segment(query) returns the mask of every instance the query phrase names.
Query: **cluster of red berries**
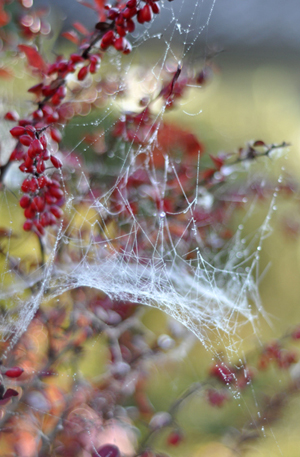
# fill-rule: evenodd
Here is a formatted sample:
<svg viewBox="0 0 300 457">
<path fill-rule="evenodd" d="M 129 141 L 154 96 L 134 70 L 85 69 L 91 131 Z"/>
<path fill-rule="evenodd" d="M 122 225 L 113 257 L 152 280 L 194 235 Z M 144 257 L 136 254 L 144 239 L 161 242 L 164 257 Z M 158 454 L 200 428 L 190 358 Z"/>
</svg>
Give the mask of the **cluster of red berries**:
<svg viewBox="0 0 300 457">
<path fill-rule="evenodd" d="M 18 140 L 17 144 L 10 157 L 10 161 L 21 161 L 20 170 L 30 175 L 23 182 L 21 189 L 25 194 L 21 199 L 20 204 L 24 211 L 26 221 L 22 227 L 27 231 L 33 230 L 39 235 L 44 235 L 44 227 L 56 224 L 57 220 L 62 217 L 63 192 L 58 181 L 49 177 L 45 174 L 46 164 L 49 158 L 55 168 L 59 168 L 63 165 L 58 158 L 50 154 L 47 145 L 48 131 L 53 142 L 60 143 L 62 136 L 59 130 L 53 126 L 54 123 L 66 121 L 69 116 L 63 102 L 67 92 L 65 83 L 67 75 L 77 70 L 78 65 L 84 64 L 78 72 L 77 79 L 82 82 L 89 73 L 94 74 L 99 68 L 101 60 L 101 55 L 89 52 L 96 41 L 93 41 L 82 46 L 82 53 L 74 53 L 67 60 L 59 56 L 53 64 L 47 65 L 34 47 L 20 44 L 19 49 L 25 53 L 29 63 L 47 77 L 47 81 L 35 85 L 27 91 L 37 96 L 38 107 L 31 115 L 31 119 L 24 119 L 19 121 L 19 125 L 10 130 L 12 136 Z M 99 33 L 97 41 L 101 40 L 100 49 L 105 50 L 112 45 L 118 50 L 126 54 L 132 50 L 128 41 L 124 38 L 126 34 L 134 31 L 135 27 L 133 19 L 136 15 L 138 23 L 150 22 L 154 14 L 158 14 L 160 10 L 157 0 L 146 0 L 144 7 L 136 0 L 129 0 L 125 5 L 121 5 L 117 8 L 106 5 L 107 17 L 112 23 L 99 23 L 95 26 Z M 14 112 L 8 112 L 4 118 L 11 121 L 18 121 L 18 115 Z M 48 81 L 53 75 L 55 79 Z"/>
<path fill-rule="evenodd" d="M 88 73 L 95 74 L 99 70 L 101 58 L 98 54 L 89 54 L 84 57 L 79 54 L 75 53 L 70 55 L 68 60 L 64 59 L 60 56 L 58 56 L 55 62 L 48 67 L 47 74 L 49 76 L 56 74 L 60 81 L 63 83 L 67 75 L 76 71 L 78 64 L 88 61 L 87 65 L 83 66 L 79 71 L 76 78 L 80 81 L 84 80 Z M 62 85 L 58 85 L 56 80 L 55 82 L 47 86 L 40 86 L 41 92 L 45 97 L 51 97 L 51 102 L 55 105 L 59 105 L 66 94 L 66 88 Z"/>
<path fill-rule="evenodd" d="M 143 24 L 152 20 L 154 14 L 160 14 L 160 9 L 159 0 L 144 0 L 146 4 L 142 6 L 140 1 L 136 0 L 128 0 L 125 7 L 122 5 L 119 7 L 112 7 L 108 5 L 106 6 L 108 19 L 113 21 L 114 26 L 113 29 L 107 31 L 102 38 L 101 43 L 101 49 L 105 50 L 110 46 L 114 46 L 116 50 L 120 51 L 126 54 L 131 53 L 131 44 L 124 38 L 128 33 L 132 33 L 135 29 L 135 24 L 132 18 L 136 17 L 138 23 Z"/>
<path fill-rule="evenodd" d="M 277 341 L 266 346 L 263 351 L 258 362 L 258 367 L 262 370 L 267 369 L 272 362 L 276 364 L 278 368 L 285 369 L 289 368 L 293 364 L 297 363 L 297 356 L 295 352 L 291 350 L 283 349 Z"/>
<path fill-rule="evenodd" d="M 223 384 L 227 385 L 234 385 L 235 389 L 241 390 L 245 388 L 254 378 L 254 369 L 243 366 L 239 367 L 232 367 L 223 362 L 214 365 L 210 368 L 209 375 L 217 380 Z M 211 400 L 214 398 L 217 399 L 218 395 L 214 392 L 209 392 L 208 398 Z M 211 402 L 213 404 L 215 403 L 212 400 Z M 216 400 L 215 404 L 217 404 Z"/>
<path fill-rule="evenodd" d="M 49 160 L 56 169 L 61 168 L 62 164 L 60 160 L 49 152 L 47 148 L 47 138 L 43 130 L 38 130 L 30 124 L 25 126 L 19 125 L 12 128 L 10 132 L 13 137 L 18 139 L 17 145 L 11 155 L 10 160 L 23 161 L 19 167 L 22 172 L 28 175 L 23 182 L 21 189 L 24 193 L 20 201 L 20 206 L 24 209 L 24 213 L 26 220 L 23 226 L 24 230 L 29 231 L 33 229 L 40 235 L 44 235 L 44 227 L 56 224 L 57 220 L 61 218 L 63 213 L 60 207 L 63 203 L 63 192 L 58 181 L 49 177 L 45 174 L 46 167 L 45 163 Z M 13 117 L 13 113 L 7 113 L 6 118 Z"/>
</svg>

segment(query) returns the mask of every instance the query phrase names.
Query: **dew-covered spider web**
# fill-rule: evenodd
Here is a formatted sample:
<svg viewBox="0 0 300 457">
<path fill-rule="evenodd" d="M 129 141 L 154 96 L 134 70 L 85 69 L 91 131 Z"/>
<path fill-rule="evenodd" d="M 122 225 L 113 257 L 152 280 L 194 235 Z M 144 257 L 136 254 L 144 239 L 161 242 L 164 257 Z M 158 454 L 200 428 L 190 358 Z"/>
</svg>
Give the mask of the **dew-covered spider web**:
<svg viewBox="0 0 300 457">
<path fill-rule="evenodd" d="M 203 175 L 204 171 L 212 167 L 208 153 L 203 153 L 200 134 L 189 130 L 189 120 L 197 118 L 201 126 L 201 95 L 206 89 L 203 81 L 194 82 L 198 73 L 212 71 L 218 50 L 212 50 L 213 34 L 209 27 L 217 0 L 162 2 L 162 12 L 152 23 L 135 31 L 131 38 L 133 53 L 122 57 L 114 50 L 107 51 L 98 75 L 85 81 L 79 88 L 77 82 L 71 79 L 67 82 L 69 106 L 78 114 L 67 126 L 61 125 L 65 133 L 65 143 L 61 156 L 64 166 L 57 179 L 63 181 L 65 218 L 57 230 L 48 230 L 43 238 L 43 264 L 22 277 L 11 253 L 18 241 L 12 231 L 4 252 L 5 272 L 2 276 L 1 300 L 9 304 L 3 311 L 1 327 L 2 339 L 16 341 L 29 325 L 40 304 L 73 289 L 83 287 L 97 289 L 116 301 L 126 301 L 160 309 L 192 331 L 206 347 L 210 347 L 210 335 L 235 335 L 242 324 L 251 323 L 255 332 L 257 317 L 263 313 L 258 290 L 259 280 L 259 254 L 264 239 L 270 232 L 270 221 L 276 192 L 270 192 L 269 210 L 253 234 L 243 234 L 242 219 L 251 220 L 256 197 L 249 196 L 246 216 L 242 216 L 238 228 L 229 223 L 239 205 L 246 204 L 249 189 L 264 179 L 269 158 L 260 158 L 259 168 L 232 156 L 214 175 L 211 182 Z M 12 201 L 20 183 L 16 168 L 12 168 L 5 177 L 6 189 L 2 196 L 2 208 Z M 175 100 L 172 109 L 167 105 L 181 82 L 187 94 Z M 10 205 L 9 214 L 19 206 L 16 202 Z M 35 246 L 36 258 L 40 258 L 39 246 Z M 191 105 L 191 95 L 200 102 Z M 237 232 L 228 235 L 229 228 Z"/>
</svg>

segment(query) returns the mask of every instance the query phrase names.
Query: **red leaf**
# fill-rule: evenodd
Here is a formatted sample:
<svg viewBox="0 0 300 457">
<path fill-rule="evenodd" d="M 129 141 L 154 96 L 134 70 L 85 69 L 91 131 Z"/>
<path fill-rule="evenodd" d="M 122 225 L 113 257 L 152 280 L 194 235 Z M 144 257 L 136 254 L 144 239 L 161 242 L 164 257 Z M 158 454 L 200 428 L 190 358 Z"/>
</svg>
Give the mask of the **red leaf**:
<svg viewBox="0 0 300 457">
<path fill-rule="evenodd" d="M 220 171 L 220 169 L 224 164 L 224 159 L 221 158 L 216 156 L 210 155 L 211 160 L 212 160 L 215 165 L 218 171 L 219 169 Z"/>
<path fill-rule="evenodd" d="M 29 65 L 39 70 L 43 71 L 46 69 L 46 65 L 43 59 L 35 47 L 31 46 L 23 45 L 18 45 L 18 49 L 22 52 L 24 52 L 27 58 L 28 62 Z"/>
<path fill-rule="evenodd" d="M 80 41 L 77 33 L 76 32 L 71 30 L 71 31 L 66 32 L 62 33 L 62 36 L 67 39 L 73 43 L 77 45 L 79 45 Z"/>
<path fill-rule="evenodd" d="M 98 9 L 104 9 L 104 8 L 106 1 L 104 0 L 94 0 L 95 3 Z"/>
<path fill-rule="evenodd" d="M 79 3 L 84 6 L 94 10 L 95 12 L 96 10 L 95 6 L 89 3 L 82 0 L 77 0 L 78 2 Z"/>
<path fill-rule="evenodd" d="M 73 27 L 81 34 L 86 36 L 87 34 L 88 36 L 89 32 L 84 25 L 83 25 L 79 22 L 75 21 L 77 22 L 73 23 Z"/>
<path fill-rule="evenodd" d="M 216 171 L 215 169 L 209 169 L 205 170 L 202 174 L 202 179 L 206 181 L 206 180 L 210 180 L 212 178 Z"/>
</svg>

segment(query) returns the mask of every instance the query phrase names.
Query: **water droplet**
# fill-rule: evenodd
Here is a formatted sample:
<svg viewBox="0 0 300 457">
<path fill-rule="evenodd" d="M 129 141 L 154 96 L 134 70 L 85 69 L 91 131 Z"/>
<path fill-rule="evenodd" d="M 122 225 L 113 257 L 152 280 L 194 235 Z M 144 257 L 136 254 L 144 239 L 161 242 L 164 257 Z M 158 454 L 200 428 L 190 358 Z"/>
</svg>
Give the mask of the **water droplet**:
<svg viewBox="0 0 300 457">
<path fill-rule="evenodd" d="M 275 205 L 274 204 L 272 208 L 275 212 L 277 210 L 277 206 Z"/>
<path fill-rule="evenodd" d="M 239 230 L 243 230 L 244 227 L 241 223 L 238 227 Z"/>
<path fill-rule="evenodd" d="M 162 211 L 160 214 L 160 218 L 164 218 L 166 215 L 166 213 Z"/>
<path fill-rule="evenodd" d="M 262 247 L 261 249 L 261 246 L 258 246 L 257 249 L 259 251 L 261 251 Z"/>
</svg>

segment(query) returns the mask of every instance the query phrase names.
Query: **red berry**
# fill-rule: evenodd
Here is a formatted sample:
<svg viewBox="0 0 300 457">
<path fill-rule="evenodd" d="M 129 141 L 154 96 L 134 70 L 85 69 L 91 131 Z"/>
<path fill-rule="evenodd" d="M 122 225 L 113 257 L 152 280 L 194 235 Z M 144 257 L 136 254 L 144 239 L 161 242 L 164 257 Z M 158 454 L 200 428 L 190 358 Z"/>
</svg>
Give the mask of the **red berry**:
<svg viewBox="0 0 300 457">
<path fill-rule="evenodd" d="M 167 439 L 167 443 L 172 446 L 176 446 L 180 444 L 182 440 L 182 433 L 178 431 L 172 431 L 169 435 Z"/>
<path fill-rule="evenodd" d="M 39 160 L 37 164 L 36 169 L 39 174 L 42 174 L 45 170 L 45 164 L 42 159 L 39 159 Z"/>
<path fill-rule="evenodd" d="M 68 63 L 65 59 L 64 61 L 60 61 L 57 65 L 57 69 L 59 72 L 63 72 L 67 70 L 68 64 Z"/>
<path fill-rule="evenodd" d="M 19 114 L 14 110 L 7 112 L 4 117 L 4 119 L 11 121 L 17 122 L 19 119 Z"/>
<path fill-rule="evenodd" d="M 51 181 L 51 185 L 54 187 L 60 188 L 60 184 L 59 181 L 55 180 L 57 179 L 52 179 Z"/>
<path fill-rule="evenodd" d="M 101 47 L 102 49 L 106 49 L 108 47 L 113 44 L 115 38 L 115 34 L 112 30 L 108 30 L 110 31 L 106 32 L 102 38 L 101 43 Z"/>
<path fill-rule="evenodd" d="M 146 4 L 142 9 L 143 20 L 146 22 L 150 22 L 151 21 L 153 17 L 153 13 L 151 8 L 149 4 Z"/>
<path fill-rule="evenodd" d="M 23 229 L 26 231 L 30 231 L 32 228 L 32 221 L 30 220 L 26 220 L 24 224 L 23 225 Z"/>
<path fill-rule="evenodd" d="M 24 127 L 22 126 L 17 126 L 13 127 L 10 131 L 11 135 L 14 137 L 19 137 L 24 134 L 26 133 L 26 131 Z"/>
<path fill-rule="evenodd" d="M 128 3 L 127 1 L 126 5 L 128 8 L 132 8 L 136 7 L 137 3 L 137 0 L 128 0 Z"/>
<path fill-rule="evenodd" d="M 58 71 L 58 67 L 57 63 L 54 63 L 52 64 L 48 67 L 47 74 L 49 76 L 57 72 Z"/>
<path fill-rule="evenodd" d="M 42 225 L 39 221 L 35 220 L 34 223 L 35 226 L 37 230 L 40 234 L 40 235 L 44 235 L 45 233 L 44 229 Z"/>
<path fill-rule="evenodd" d="M 135 14 L 136 16 L 137 10 L 134 6 L 133 8 L 125 8 L 124 12 L 123 10 L 123 15 L 126 20 L 131 19 Z"/>
<path fill-rule="evenodd" d="M 38 180 L 36 178 L 32 178 L 30 181 L 30 189 L 33 193 L 34 192 L 38 189 Z"/>
<path fill-rule="evenodd" d="M 59 119 L 59 114 L 55 111 L 47 117 L 47 122 L 49 123 L 53 123 L 58 121 Z"/>
<path fill-rule="evenodd" d="M 36 211 L 32 206 L 31 204 L 31 206 L 25 209 L 24 214 L 27 220 L 28 219 L 33 219 L 35 217 Z"/>
<path fill-rule="evenodd" d="M 32 113 L 34 119 L 42 119 L 43 117 L 43 111 L 40 109 L 37 110 Z"/>
<path fill-rule="evenodd" d="M 49 84 L 48 86 L 44 86 L 42 90 L 42 94 L 47 97 L 50 97 L 54 95 L 56 91 L 56 88 L 52 88 Z"/>
<path fill-rule="evenodd" d="M 58 169 L 62 167 L 62 162 L 56 157 L 52 155 L 51 154 L 50 159 L 54 167 Z"/>
<path fill-rule="evenodd" d="M 54 187 L 50 187 L 50 189 L 49 190 L 51 195 L 56 198 L 59 199 L 62 197 L 63 197 L 64 194 L 62 190 L 58 188 Z"/>
<path fill-rule="evenodd" d="M 160 12 L 160 8 L 159 4 L 153 1 L 153 2 L 150 3 L 152 10 L 154 14 L 159 14 Z"/>
<path fill-rule="evenodd" d="M 27 167 L 25 163 L 22 163 L 19 167 L 20 171 L 24 173 L 28 172 L 28 171 Z"/>
<path fill-rule="evenodd" d="M 48 225 L 53 226 L 51 225 L 56 225 L 57 223 L 57 221 L 55 217 L 52 213 L 48 212 Z"/>
<path fill-rule="evenodd" d="M 46 194 L 45 198 L 47 203 L 49 204 L 53 204 L 56 203 L 57 199 L 58 198 L 54 196 L 49 194 Z M 58 197 L 59 198 L 62 196 Z"/>
<path fill-rule="evenodd" d="M 39 138 L 42 145 L 43 149 L 46 149 L 47 145 L 47 139 L 45 135 L 41 135 L 40 138 Z"/>
<path fill-rule="evenodd" d="M 49 223 L 48 212 L 45 212 L 41 214 L 40 218 L 40 222 L 41 226 L 45 227 L 49 225 Z"/>
<path fill-rule="evenodd" d="M 116 25 L 120 26 L 124 26 L 124 17 L 122 13 L 120 13 L 116 19 L 115 24 L 116 22 Z"/>
<path fill-rule="evenodd" d="M 60 219 L 63 215 L 63 211 L 57 206 L 53 206 L 49 208 L 51 209 L 50 210 L 53 215 L 58 219 Z"/>
<path fill-rule="evenodd" d="M 94 54 L 92 55 L 91 55 L 89 59 L 91 63 L 100 64 L 101 60 L 100 56 L 96 55 L 98 54 Z"/>
<path fill-rule="evenodd" d="M 117 32 L 120 37 L 125 37 L 126 33 L 127 33 L 124 27 L 122 26 L 117 26 L 116 29 Z"/>
<path fill-rule="evenodd" d="M 51 108 L 49 105 L 45 105 L 42 109 L 43 113 L 48 116 L 52 114 L 53 112 L 52 106 Z"/>
<path fill-rule="evenodd" d="M 16 366 L 9 369 L 3 374 L 11 378 L 15 378 L 21 376 L 21 374 L 25 371 L 21 368 Z"/>
<path fill-rule="evenodd" d="M 70 59 L 70 60 L 72 63 L 76 63 L 84 61 L 83 57 L 79 56 L 81 55 L 75 54 L 71 54 Z"/>
<path fill-rule="evenodd" d="M 125 46 L 123 52 L 123 54 L 128 54 L 132 51 L 132 47 L 130 43 L 126 40 L 125 41 Z"/>
<path fill-rule="evenodd" d="M 36 139 L 34 140 L 33 140 L 28 149 L 28 153 L 29 157 L 33 159 L 34 158 L 43 151 L 43 147 L 41 142 L 37 139 Z"/>
<path fill-rule="evenodd" d="M 37 138 L 36 137 L 35 135 L 36 133 L 36 128 L 33 126 L 27 123 L 29 122 L 27 120 L 25 124 L 26 129 L 26 133 L 33 139 Z"/>
<path fill-rule="evenodd" d="M 221 407 L 227 399 L 227 393 L 213 389 L 209 389 L 207 392 L 207 396 L 209 403 L 213 406 Z"/>
<path fill-rule="evenodd" d="M 90 68 L 89 70 L 91 74 L 95 74 L 98 70 L 99 69 L 99 65 L 94 63 L 92 63 L 90 64 Z"/>
<path fill-rule="evenodd" d="M 20 143 L 27 147 L 30 146 L 31 142 L 32 142 L 32 138 L 28 135 L 21 135 L 19 138 Z"/>
<path fill-rule="evenodd" d="M 21 190 L 25 193 L 30 191 L 31 190 L 30 181 L 29 179 L 25 179 L 21 186 Z"/>
<path fill-rule="evenodd" d="M 119 10 L 116 8 L 110 8 L 108 12 L 108 16 L 107 14 L 108 19 L 113 20 L 115 20 L 119 15 Z"/>
<path fill-rule="evenodd" d="M 85 79 L 89 71 L 89 65 L 82 67 L 79 71 L 77 77 L 78 80 L 81 81 Z"/>
<path fill-rule="evenodd" d="M 58 105 L 59 105 L 61 101 L 61 97 L 56 93 L 56 95 L 55 93 L 51 99 L 52 104 L 57 106 Z"/>
<path fill-rule="evenodd" d="M 42 158 L 45 162 L 46 161 L 50 159 L 50 153 L 48 149 L 46 149 L 43 151 Z"/>
<path fill-rule="evenodd" d="M 131 33 L 135 30 L 135 24 L 133 20 L 129 19 L 128 21 L 127 19 L 127 25 L 126 27 L 128 32 Z"/>
<path fill-rule="evenodd" d="M 41 212 L 44 210 L 45 206 L 45 202 L 43 198 L 39 196 L 35 196 L 33 200 L 32 205 L 31 205 L 36 211 Z"/>
<path fill-rule="evenodd" d="M 123 37 L 118 37 L 120 38 L 117 38 L 114 44 L 115 49 L 117 49 L 119 51 L 123 51 L 125 47 L 125 41 Z"/>
<path fill-rule="evenodd" d="M 25 161 L 24 163 L 27 168 L 29 168 L 33 166 L 33 160 L 28 156 L 27 156 Z"/>
<path fill-rule="evenodd" d="M 19 203 L 22 208 L 24 209 L 28 207 L 31 203 L 31 200 L 29 196 L 27 195 L 23 195 L 21 198 Z"/>
<path fill-rule="evenodd" d="M 107 444 L 96 450 L 98 451 L 94 452 L 93 451 L 92 457 L 121 457 L 121 455 L 118 447 L 112 444 Z"/>
<path fill-rule="evenodd" d="M 62 136 L 61 132 L 57 129 L 51 129 L 50 132 L 51 137 L 55 142 L 60 143 L 61 139 L 62 141 Z"/>
<path fill-rule="evenodd" d="M 228 384 L 232 383 L 235 379 L 236 378 L 234 373 L 228 366 L 223 363 L 221 363 L 213 366 L 210 370 L 210 375 L 218 379 L 223 383 Z"/>
<path fill-rule="evenodd" d="M 38 178 L 38 182 L 39 188 L 42 188 L 46 186 L 51 184 L 52 183 L 51 179 L 46 176 L 40 176 L 42 177 Z"/>
</svg>

